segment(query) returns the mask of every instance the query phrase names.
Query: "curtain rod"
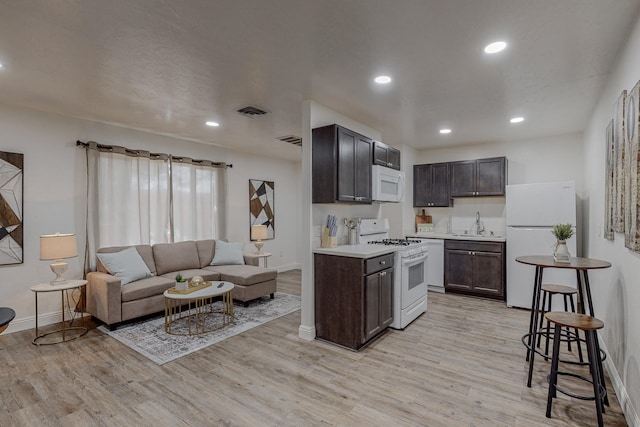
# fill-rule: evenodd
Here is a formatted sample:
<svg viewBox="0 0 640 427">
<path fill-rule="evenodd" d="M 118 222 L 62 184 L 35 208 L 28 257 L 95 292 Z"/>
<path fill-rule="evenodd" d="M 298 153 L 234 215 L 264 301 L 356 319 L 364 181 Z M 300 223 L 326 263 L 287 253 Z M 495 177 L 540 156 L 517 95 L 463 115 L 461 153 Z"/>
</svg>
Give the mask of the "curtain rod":
<svg viewBox="0 0 640 427">
<path fill-rule="evenodd" d="M 211 164 L 217 167 L 228 168 L 233 168 L 233 164 L 228 164 L 224 162 L 211 162 Z M 76 146 L 81 146 L 84 148 L 89 148 L 89 142 L 85 142 L 78 140 L 76 142 Z M 114 146 L 100 144 L 96 143 L 99 148 L 107 150 L 112 150 Z M 171 158 L 177 161 L 181 162 L 187 156 L 176 156 L 170 155 Z M 191 162 L 197 164 L 202 164 L 210 161 L 202 160 L 192 159 Z M 126 152 L 133 154 L 138 154 L 138 150 L 133 150 L 126 148 L 124 148 Z M 159 157 L 163 154 L 153 153 L 149 153 L 150 156 L 155 157 Z"/>
</svg>

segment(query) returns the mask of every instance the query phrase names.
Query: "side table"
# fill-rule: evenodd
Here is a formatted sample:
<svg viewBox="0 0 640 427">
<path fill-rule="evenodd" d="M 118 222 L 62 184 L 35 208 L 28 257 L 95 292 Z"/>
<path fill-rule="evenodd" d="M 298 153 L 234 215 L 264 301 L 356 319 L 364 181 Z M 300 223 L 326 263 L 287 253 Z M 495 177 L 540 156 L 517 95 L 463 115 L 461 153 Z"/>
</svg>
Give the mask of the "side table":
<svg viewBox="0 0 640 427">
<path fill-rule="evenodd" d="M 258 258 L 258 261 L 260 258 L 264 259 L 264 267 L 266 268 L 268 267 L 267 260 L 268 257 L 272 256 L 272 253 L 268 252 L 262 252 L 258 253 L 254 252 L 252 253 L 246 253 L 242 254 L 246 257 L 253 258 Z"/>
<path fill-rule="evenodd" d="M 82 336 L 87 333 L 88 329 L 85 324 L 84 315 L 86 309 L 84 297 L 80 296 L 82 326 L 67 326 L 65 319 L 65 294 L 68 298 L 69 292 L 78 289 L 82 292 L 82 288 L 84 288 L 87 282 L 86 280 L 67 280 L 66 283 L 53 285 L 49 283 L 42 283 L 31 287 L 31 291 L 35 293 L 35 337 L 32 342 L 35 345 L 50 345 L 69 341 Z M 60 292 L 61 296 L 62 325 L 60 329 L 40 334 L 38 323 L 38 295 L 41 293 L 48 293 L 50 292 Z M 60 334 L 59 338 L 52 341 L 46 341 L 41 339 L 54 334 Z"/>
</svg>

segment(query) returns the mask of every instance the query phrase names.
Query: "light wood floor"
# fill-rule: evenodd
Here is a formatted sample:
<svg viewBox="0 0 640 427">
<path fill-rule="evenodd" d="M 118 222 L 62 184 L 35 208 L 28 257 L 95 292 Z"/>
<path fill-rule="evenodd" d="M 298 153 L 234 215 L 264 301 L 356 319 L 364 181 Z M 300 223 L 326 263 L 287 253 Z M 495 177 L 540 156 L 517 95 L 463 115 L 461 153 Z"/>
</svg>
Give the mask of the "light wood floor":
<svg viewBox="0 0 640 427">
<path fill-rule="evenodd" d="M 79 340 L 52 346 L 38 347 L 31 344 L 33 330 L 0 336 L 0 426 L 312 426 L 317 425 L 376 426 L 595 426 L 595 407 L 592 401 L 579 401 L 560 395 L 555 401 L 551 420 L 545 417 L 548 363 L 537 359 L 532 388 L 526 388 L 525 350 L 519 339 L 528 326 L 528 311 L 506 308 L 503 303 L 460 296 L 429 293 L 428 312 L 403 331 L 391 331 L 365 350 L 355 353 L 318 341 L 309 343 L 298 338 L 299 312 L 293 313 L 160 367 L 95 328 Z M 611 404 L 604 417 L 606 426 L 626 426 L 617 400 L 609 385 Z M 280 291 L 300 294 L 300 271 L 279 274 Z"/>
</svg>

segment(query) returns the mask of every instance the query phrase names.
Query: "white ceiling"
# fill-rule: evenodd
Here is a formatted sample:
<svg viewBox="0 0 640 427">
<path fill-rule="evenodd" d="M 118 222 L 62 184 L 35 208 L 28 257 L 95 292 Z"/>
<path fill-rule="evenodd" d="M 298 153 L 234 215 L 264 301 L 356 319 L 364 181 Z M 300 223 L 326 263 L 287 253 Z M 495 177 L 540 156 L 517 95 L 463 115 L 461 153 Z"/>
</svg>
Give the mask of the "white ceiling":
<svg viewBox="0 0 640 427">
<path fill-rule="evenodd" d="M 165 0 L 0 0 L 0 87 L 0 102 L 122 125 L 243 150 L 265 152 L 287 159 L 300 159 L 300 148 L 274 139 L 289 134 L 300 136 L 302 101 L 312 99 L 382 132 L 383 141 L 420 148 L 492 141 L 517 140 L 582 131 L 612 66 L 640 11 L 639 0 Z M 481 51 L 486 44 L 501 38 L 510 46 L 501 54 L 488 56 Z M 249 104 L 269 111 L 265 117 L 246 118 L 234 111 Z M 371 81 L 377 74 L 391 75 L 394 82 L 382 88 Z M 511 125 L 508 118 L 519 114 L 527 118 L 523 124 Z M 217 129 L 204 126 L 206 119 L 222 123 Z M 437 132 L 442 125 L 454 130 L 445 137 Z"/>
</svg>

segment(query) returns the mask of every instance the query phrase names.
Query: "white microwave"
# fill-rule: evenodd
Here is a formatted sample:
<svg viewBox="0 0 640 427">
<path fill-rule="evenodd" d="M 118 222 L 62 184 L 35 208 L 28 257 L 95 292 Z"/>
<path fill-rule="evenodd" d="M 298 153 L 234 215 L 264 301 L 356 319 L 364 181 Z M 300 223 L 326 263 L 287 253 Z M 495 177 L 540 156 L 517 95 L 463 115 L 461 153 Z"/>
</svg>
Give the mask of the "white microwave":
<svg viewBox="0 0 640 427">
<path fill-rule="evenodd" d="M 379 202 L 401 202 L 403 198 L 405 190 L 405 179 L 404 172 L 378 165 L 372 165 L 372 200 Z"/>
</svg>

